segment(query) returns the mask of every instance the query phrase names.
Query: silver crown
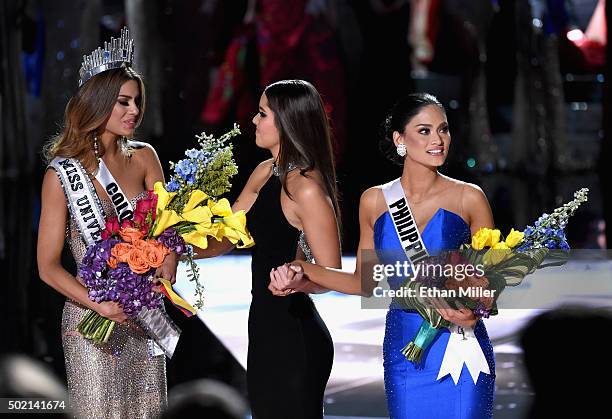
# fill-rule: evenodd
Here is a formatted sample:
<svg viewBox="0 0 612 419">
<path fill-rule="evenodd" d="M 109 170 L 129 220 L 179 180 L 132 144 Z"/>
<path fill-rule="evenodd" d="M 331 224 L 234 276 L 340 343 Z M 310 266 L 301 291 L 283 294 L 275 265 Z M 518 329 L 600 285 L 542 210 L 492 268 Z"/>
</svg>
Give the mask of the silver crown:
<svg viewBox="0 0 612 419">
<path fill-rule="evenodd" d="M 99 47 L 89 55 L 84 55 L 82 64 L 79 73 L 79 87 L 81 86 L 92 77 L 107 70 L 123 67 L 131 67 L 133 62 L 134 50 L 134 40 L 130 38 L 128 27 L 123 27 L 120 38 L 111 38 L 110 42 L 104 42 L 104 49 Z"/>
</svg>

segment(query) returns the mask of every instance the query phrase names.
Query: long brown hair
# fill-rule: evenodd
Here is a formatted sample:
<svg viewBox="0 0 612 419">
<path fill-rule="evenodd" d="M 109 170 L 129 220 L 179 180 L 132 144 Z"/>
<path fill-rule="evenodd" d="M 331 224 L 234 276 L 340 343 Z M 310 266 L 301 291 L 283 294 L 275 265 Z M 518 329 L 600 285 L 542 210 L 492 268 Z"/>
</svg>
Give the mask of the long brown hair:
<svg viewBox="0 0 612 419">
<path fill-rule="evenodd" d="M 142 77 L 134 70 L 128 67 L 124 67 L 103 72 L 94 76 L 79 88 L 75 95 L 71 98 L 66 107 L 62 132 L 57 135 L 46 144 L 43 150 L 43 156 L 47 162 L 58 156 L 78 159 L 87 169 L 92 170 L 97 166 L 93 148 L 94 137 L 102 134 L 116 102 L 122 85 L 131 79 L 139 83 L 140 97 L 137 102 L 139 110 L 137 125 L 142 121 L 145 105 L 145 91 Z M 100 142 L 99 147 L 99 156 L 104 155 L 104 147 Z M 122 151 L 127 148 L 121 147 Z"/>
<path fill-rule="evenodd" d="M 341 218 L 338 200 L 339 199 L 332 147 L 330 126 L 328 117 L 325 111 L 323 102 L 318 92 L 312 84 L 302 80 L 284 80 L 269 85 L 264 92 L 267 98 L 270 108 L 274 113 L 275 124 L 280 134 L 280 144 L 277 162 L 281 182 L 284 190 L 291 199 L 291 196 L 287 188 L 287 175 L 290 163 L 295 164 L 300 170 L 301 175 L 305 176 L 308 171 L 315 169 L 319 171 L 322 175 L 326 191 L 332 201 L 339 227 Z"/>
</svg>

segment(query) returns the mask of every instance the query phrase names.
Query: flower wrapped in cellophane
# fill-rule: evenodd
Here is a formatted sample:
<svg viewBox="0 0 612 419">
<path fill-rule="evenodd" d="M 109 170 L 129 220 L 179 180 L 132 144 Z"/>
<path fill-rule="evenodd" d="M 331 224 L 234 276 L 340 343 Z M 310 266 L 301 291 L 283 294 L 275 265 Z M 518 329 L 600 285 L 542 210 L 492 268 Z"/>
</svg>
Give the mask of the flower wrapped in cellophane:
<svg viewBox="0 0 612 419">
<path fill-rule="evenodd" d="M 233 158 L 231 144 L 225 144 L 240 132 L 236 124 L 231 131 L 216 139 L 203 133 L 197 137 L 199 148 L 187 150 L 184 159 L 175 164 L 171 163 L 174 172 L 167 186 L 158 181 L 147 196 L 137 202 L 133 218 L 119 223 L 116 217 L 108 219 L 100 242 L 88 248 L 80 266 L 79 271 L 91 299 L 97 302 L 112 301 L 119 302 L 128 318 L 136 318 L 143 308 L 154 309 L 162 305 L 162 296 L 154 291 L 153 275 L 170 252 L 175 252 L 188 261 L 190 269 L 188 279 L 195 282 L 196 301 L 193 307 L 175 293 L 167 280 L 161 279 L 161 291 L 180 309 L 187 315 L 192 315 L 203 306 L 203 287 L 200 283 L 192 245 L 202 249 L 206 249 L 210 238 L 220 241 L 226 238 L 241 249 L 255 244 L 246 227 L 246 217 L 244 211 L 233 213 L 227 199 L 219 197 L 231 189 L 230 178 L 237 174 L 237 168 Z M 115 323 L 90 309 L 77 327 L 83 336 L 98 342 L 106 342 L 111 334 Z"/>
<path fill-rule="evenodd" d="M 562 265 L 567 261 L 569 249 L 564 230 L 570 218 L 582 203 L 587 201 L 588 188 L 584 188 L 574 193 L 574 200 L 554 210 L 552 214 L 544 214 L 535 222 L 534 226 L 527 226 L 523 232 L 512 229 L 503 240 L 500 230 L 494 229 L 482 228 L 473 236 L 470 243 L 462 245 L 459 250 L 436 256 L 436 264 L 444 263 L 452 268 L 460 265 L 475 267 L 475 274 L 458 276 L 455 269 L 448 269 L 456 274 L 412 279 L 402 286 L 415 291 L 406 294 L 404 304 L 414 308 L 424 318 L 415 338 L 404 347 L 402 352 L 409 361 L 419 364 L 425 351 L 431 344 L 441 328 L 451 326 L 429 302 L 420 289 L 433 288 L 445 290 L 436 294 L 450 296 L 444 300 L 453 308 L 464 307 L 472 311 L 477 318 L 486 318 L 497 313 L 496 301 L 506 286 L 518 286 L 526 276 L 541 268 Z"/>
</svg>

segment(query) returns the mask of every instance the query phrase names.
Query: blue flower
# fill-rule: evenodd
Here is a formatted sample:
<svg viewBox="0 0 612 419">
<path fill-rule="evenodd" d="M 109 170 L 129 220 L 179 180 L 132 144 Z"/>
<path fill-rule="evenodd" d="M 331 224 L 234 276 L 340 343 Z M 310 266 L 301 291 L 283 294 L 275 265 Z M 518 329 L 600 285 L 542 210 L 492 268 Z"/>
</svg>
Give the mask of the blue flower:
<svg viewBox="0 0 612 419">
<path fill-rule="evenodd" d="M 524 252 L 532 248 L 533 244 L 532 242 L 528 241 L 524 241 L 522 245 L 518 248 L 517 249 L 518 252 Z"/>
<path fill-rule="evenodd" d="M 207 151 L 196 149 L 190 149 L 185 151 L 185 155 L 190 159 L 193 161 L 203 161 L 205 165 L 210 158 L 211 156 L 211 153 Z"/>
<path fill-rule="evenodd" d="M 197 166 L 189 159 L 182 159 L 175 167 L 175 171 L 177 175 L 186 180 L 188 180 L 189 175 L 194 175 L 197 170 Z"/>
<path fill-rule="evenodd" d="M 565 239 L 560 243 L 559 248 L 563 250 L 570 250 L 570 247 L 566 240 Z"/>
<path fill-rule="evenodd" d="M 557 248 L 557 244 L 556 241 L 551 239 L 551 240 L 546 241 L 545 244 L 546 248 L 550 249 L 554 249 Z"/>
<path fill-rule="evenodd" d="M 555 230 L 555 234 L 556 238 L 563 240 L 565 239 L 565 234 L 563 229 L 562 228 Z"/>
<path fill-rule="evenodd" d="M 189 149 L 185 151 L 185 156 L 186 156 L 191 159 L 198 159 L 202 158 L 203 152 L 203 151 L 195 149 Z"/>
<path fill-rule="evenodd" d="M 170 192 L 174 192 L 178 190 L 180 186 L 178 182 L 174 179 L 172 179 L 166 186 L 167 191 Z"/>
<path fill-rule="evenodd" d="M 528 236 L 532 235 L 534 232 L 534 230 L 532 226 L 527 226 L 524 232 L 525 235 Z"/>
</svg>

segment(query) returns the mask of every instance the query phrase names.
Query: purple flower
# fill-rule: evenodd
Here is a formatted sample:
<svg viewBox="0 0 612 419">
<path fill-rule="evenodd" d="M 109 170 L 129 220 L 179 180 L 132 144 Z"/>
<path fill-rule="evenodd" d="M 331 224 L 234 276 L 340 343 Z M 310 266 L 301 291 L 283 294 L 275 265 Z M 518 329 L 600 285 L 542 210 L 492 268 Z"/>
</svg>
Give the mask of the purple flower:
<svg viewBox="0 0 612 419">
<path fill-rule="evenodd" d="M 479 301 L 473 311 L 474 315 L 477 317 L 489 318 L 491 313 L 491 310 L 486 308 L 486 307 L 483 303 Z"/>
<path fill-rule="evenodd" d="M 177 231 L 173 228 L 168 228 L 158 237 L 158 241 L 164 245 L 168 249 L 180 255 L 186 252 L 186 245 L 184 240 Z"/>
</svg>

